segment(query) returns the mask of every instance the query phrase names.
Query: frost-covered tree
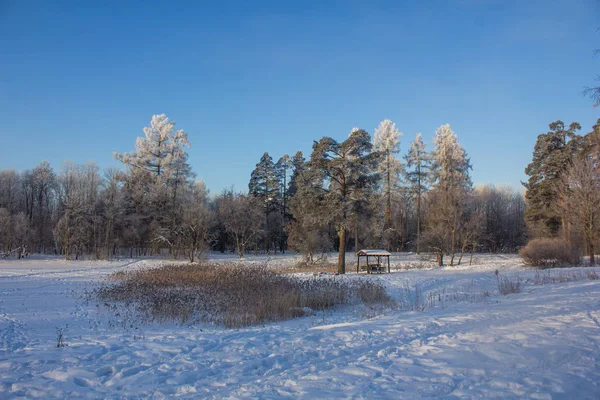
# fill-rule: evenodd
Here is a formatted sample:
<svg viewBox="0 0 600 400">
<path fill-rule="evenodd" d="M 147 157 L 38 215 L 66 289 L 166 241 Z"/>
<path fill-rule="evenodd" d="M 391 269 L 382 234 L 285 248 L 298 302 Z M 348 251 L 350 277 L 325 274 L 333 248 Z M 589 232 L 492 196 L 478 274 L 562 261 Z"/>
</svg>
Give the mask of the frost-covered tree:
<svg viewBox="0 0 600 400">
<path fill-rule="evenodd" d="M 123 190 L 127 192 L 123 199 L 128 210 L 126 225 L 132 226 L 128 236 L 131 245 L 144 247 L 151 243 L 152 251 L 157 252 L 166 244 L 171 252 L 176 251 L 174 238 L 181 221 L 182 206 L 180 193 L 188 188 L 194 175 L 188 163 L 188 156 L 185 149 L 190 146 L 187 134 L 182 130 L 175 131 L 175 123 L 169 120 L 165 114 L 153 115 L 149 127 L 144 128 L 144 136 L 137 139 L 135 152 L 131 153 L 114 154 L 115 158 L 126 164 L 127 171 L 123 176 L 124 185 Z"/>
<path fill-rule="evenodd" d="M 466 204 L 472 188 L 469 172 L 471 165 L 466 153 L 449 124 L 445 124 L 436 130 L 432 158 L 431 178 L 433 183 L 429 198 L 429 204 L 427 216 L 427 245 L 438 254 L 438 263 L 443 266 L 443 258 L 444 254 L 450 255 L 451 259 L 450 264 L 452 266 L 462 230 L 466 227 L 468 220 Z"/>
<path fill-rule="evenodd" d="M 169 120 L 165 114 L 153 115 L 149 127 L 143 127 L 144 137 L 138 137 L 136 141 L 136 151 L 132 153 L 114 153 L 115 158 L 122 162 L 134 171 L 145 171 L 155 176 L 158 180 L 165 181 L 173 179 L 182 179 L 186 177 L 176 175 L 183 169 L 182 164 L 187 162 L 187 153 L 185 148 L 190 146 L 187 134 L 181 129 L 174 132 L 175 122 Z"/>
<path fill-rule="evenodd" d="M 374 191 L 379 180 L 377 169 L 379 158 L 379 153 L 373 151 L 370 135 L 364 130 L 354 128 L 346 140 L 341 143 L 329 137 L 324 137 L 314 144 L 309 167 L 320 172 L 324 176 L 325 186 L 320 189 L 326 191 L 326 201 L 332 208 L 330 219 L 335 225 L 339 241 L 338 270 L 341 274 L 345 273 L 345 254 L 347 242 L 347 233 L 351 226 L 351 215 L 356 212 L 358 203 L 365 201 L 364 195 L 359 197 L 358 193 L 370 193 Z"/>
<path fill-rule="evenodd" d="M 386 119 L 379 124 L 375 131 L 373 141 L 374 149 L 381 154 L 381 159 L 379 163 L 379 171 L 382 178 L 383 190 L 385 201 L 384 224 L 384 229 L 388 238 L 386 245 L 389 251 L 391 245 L 389 231 L 392 225 L 392 197 L 394 191 L 398 186 L 402 165 L 396 156 L 400 151 L 400 140 L 402 133 L 397 130 L 394 123 L 390 120 Z"/>
<path fill-rule="evenodd" d="M 431 155 L 427 152 L 425 143 L 423 142 L 421 133 L 417 133 L 415 140 L 410 145 L 409 152 L 405 155 L 406 167 L 405 174 L 408 181 L 416 198 L 416 253 L 420 254 L 420 244 L 422 215 L 422 198 L 428 187 L 430 167 L 431 163 Z"/>
</svg>

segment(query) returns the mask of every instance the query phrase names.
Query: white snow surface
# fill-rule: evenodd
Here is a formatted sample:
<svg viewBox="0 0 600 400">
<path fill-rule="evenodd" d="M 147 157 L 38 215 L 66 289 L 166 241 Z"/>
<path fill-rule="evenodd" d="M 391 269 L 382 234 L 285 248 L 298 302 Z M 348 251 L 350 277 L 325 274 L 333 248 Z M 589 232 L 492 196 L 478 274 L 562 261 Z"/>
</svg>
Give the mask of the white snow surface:
<svg viewBox="0 0 600 400">
<path fill-rule="evenodd" d="M 93 302 L 85 303 L 83 295 L 114 271 L 150 267 L 166 261 L 149 260 L 105 261 L 66 261 L 55 259 L 0 260 L 0 398 L 231 398 L 296 399 L 331 398 L 448 399 L 467 398 L 600 399 L 600 280 L 534 285 L 531 280 L 535 272 L 523 266 L 516 256 L 476 255 L 473 266 L 396 270 L 390 274 L 370 275 L 362 278 L 382 281 L 399 301 L 408 288 L 418 287 L 424 297 L 446 296 L 446 301 L 420 311 L 389 310 L 375 313 L 362 306 L 351 306 L 290 321 L 232 330 L 206 325 L 155 324 L 143 326 L 115 324 L 113 316 Z M 496 268 L 502 276 L 517 277 L 523 281 L 522 293 L 500 296 L 494 274 Z M 292 256 L 249 256 L 245 262 L 292 264 L 298 260 Z M 392 267 L 423 263 L 412 254 L 392 254 Z M 63 329 L 66 347 L 57 348 L 57 328 Z M 357 279 L 355 272 L 334 279 Z M 212 255 L 215 260 L 228 260 L 230 256 Z M 573 271 L 589 271 L 581 267 Z"/>
</svg>

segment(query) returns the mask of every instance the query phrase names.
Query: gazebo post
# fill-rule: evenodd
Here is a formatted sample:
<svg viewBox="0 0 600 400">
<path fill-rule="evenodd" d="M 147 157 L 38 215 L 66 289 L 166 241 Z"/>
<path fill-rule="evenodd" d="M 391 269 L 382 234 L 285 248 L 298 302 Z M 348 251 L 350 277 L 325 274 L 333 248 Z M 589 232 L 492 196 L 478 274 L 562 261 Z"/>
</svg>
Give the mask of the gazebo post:
<svg viewBox="0 0 600 400">
<path fill-rule="evenodd" d="M 360 254 L 357 253 L 357 273 L 359 273 L 360 258 Z"/>
<path fill-rule="evenodd" d="M 388 266 L 388 273 L 391 273 L 390 268 L 390 256 L 387 256 Z"/>
</svg>

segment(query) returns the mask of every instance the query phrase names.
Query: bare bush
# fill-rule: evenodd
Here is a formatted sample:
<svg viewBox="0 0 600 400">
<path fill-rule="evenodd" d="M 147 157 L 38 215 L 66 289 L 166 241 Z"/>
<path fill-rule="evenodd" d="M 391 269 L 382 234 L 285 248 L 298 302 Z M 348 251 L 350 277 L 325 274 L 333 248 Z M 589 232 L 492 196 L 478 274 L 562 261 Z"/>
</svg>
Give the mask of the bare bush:
<svg viewBox="0 0 600 400">
<path fill-rule="evenodd" d="M 525 264 L 537 267 L 542 269 L 547 268 L 576 265 L 581 264 L 581 256 L 577 250 L 561 239 L 542 238 L 532 240 L 518 253 Z"/>
<path fill-rule="evenodd" d="M 154 269 L 115 274 L 91 295 L 112 307 L 116 303 L 129 307 L 145 322 L 175 321 L 182 323 L 207 322 L 235 328 L 294 318 L 339 306 L 357 302 L 394 305 L 382 284 L 364 279 L 349 281 L 332 276 L 302 277 L 275 273 L 264 266 L 254 266 L 235 264 L 218 264 L 203 263 L 187 265 L 169 265 Z"/>
<path fill-rule="evenodd" d="M 496 275 L 498 290 L 501 295 L 506 295 L 516 293 L 521 293 L 521 281 L 519 276 L 502 276 Z"/>
</svg>

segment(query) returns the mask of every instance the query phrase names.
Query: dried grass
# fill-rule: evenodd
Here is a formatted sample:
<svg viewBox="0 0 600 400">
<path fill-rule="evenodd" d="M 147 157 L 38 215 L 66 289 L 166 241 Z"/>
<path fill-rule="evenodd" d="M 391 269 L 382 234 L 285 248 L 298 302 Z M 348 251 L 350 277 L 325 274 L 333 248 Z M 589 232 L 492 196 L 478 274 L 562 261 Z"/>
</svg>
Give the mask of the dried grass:
<svg viewBox="0 0 600 400">
<path fill-rule="evenodd" d="M 177 265 L 167 265 L 159 268 L 129 272 L 119 272 L 110 276 L 109 280 L 93 293 L 93 297 L 99 299 L 114 310 L 115 302 L 130 308 L 145 322 L 159 321 L 173 321 L 183 323 L 207 322 L 236 328 L 289 319 L 338 306 L 359 302 L 369 305 L 375 304 L 392 305 L 393 301 L 387 294 L 382 284 L 365 279 L 347 280 L 331 275 L 306 277 L 276 273 L 265 266 L 234 264 L 213 264 L 204 262 L 199 264 Z"/>
<path fill-rule="evenodd" d="M 599 275 L 595 269 L 591 269 L 586 271 L 579 270 L 565 271 L 536 271 L 531 282 L 535 285 L 539 285 L 577 281 L 588 280 L 599 280 Z"/>
</svg>

